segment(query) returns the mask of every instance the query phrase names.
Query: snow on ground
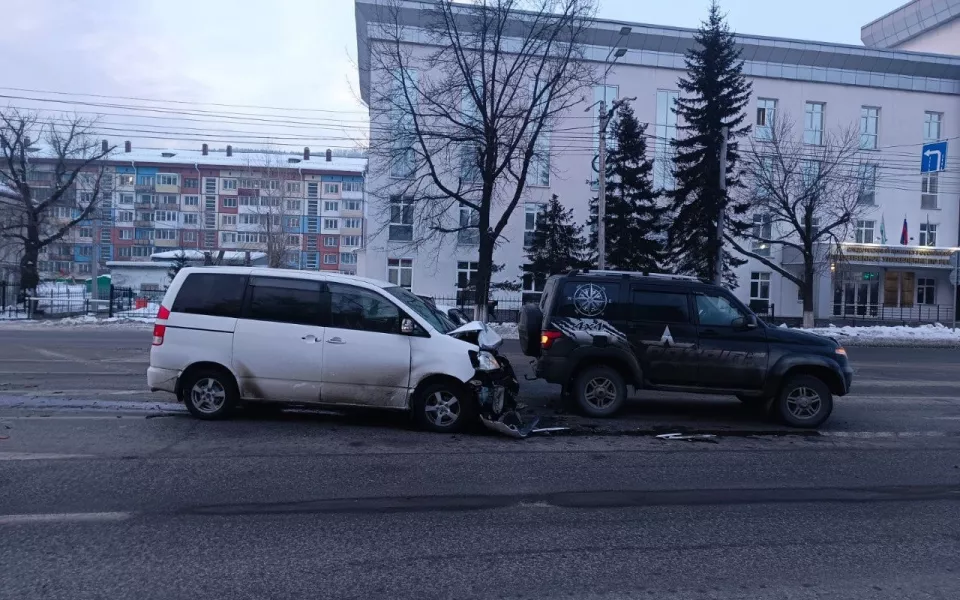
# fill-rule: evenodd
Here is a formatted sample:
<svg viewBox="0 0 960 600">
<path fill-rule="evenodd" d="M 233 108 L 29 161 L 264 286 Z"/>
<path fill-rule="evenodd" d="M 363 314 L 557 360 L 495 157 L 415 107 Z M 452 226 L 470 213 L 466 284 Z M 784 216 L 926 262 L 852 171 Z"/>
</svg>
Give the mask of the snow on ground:
<svg viewBox="0 0 960 600">
<path fill-rule="evenodd" d="M 504 339 L 518 339 L 517 323 L 490 323 L 489 326 L 499 335 Z"/>
<path fill-rule="evenodd" d="M 838 327 L 832 324 L 827 327 L 809 329 L 804 331 L 833 338 L 846 346 L 863 346 L 920 347 L 924 346 L 947 347 L 960 346 L 960 331 L 955 331 L 950 327 L 938 323 L 931 325 L 909 326 L 846 326 Z"/>
</svg>

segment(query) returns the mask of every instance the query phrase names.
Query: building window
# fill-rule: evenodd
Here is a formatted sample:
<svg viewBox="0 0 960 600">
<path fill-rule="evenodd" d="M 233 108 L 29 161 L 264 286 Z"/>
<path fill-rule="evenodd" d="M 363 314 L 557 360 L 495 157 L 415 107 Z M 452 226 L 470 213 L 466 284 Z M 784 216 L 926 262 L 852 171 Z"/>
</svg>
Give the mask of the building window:
<svg viewBox="0 0 960 600">
<path fill-rule="evenodd" d="M 183 213 L 183 224 L 188 225 L 198 225 L 198 215 L 195 213 Z"/>
<path fill-rule="evenodd" d="M 769 301 L 770 297 L 770 278 L 771 274 L 768 272 L 752 272 L 750 283 L 750 300 L 762 300 Z"/>
<path fill-rule="evenodd" d="M 155 232 L 155 239 L 160 240 L 173 240 L 177 239 L 177 231 L 174 229 L 162 229 Z"/>
<path fill-rule="evenodd" d="M 757 103 L 757 111 L 755 129 L 755 139 L 768 141 L 773 139 L 774 132 L 775 118 L 777 107 L 777 99 L 758 98 Z"/>
<path fill-rule="evenodd" d="M 343 227 L 347 229 L 360 229 L 362 226 L 362 219 L 358 218 L 347 218 L 343 220 Z"/>
<path fill-rule="evenodd" d="M 814 145 L 822 145 L 823 141 L 824 117 L 825 104 L 817 102 L 806 102 L 805 107 L 804 136 L 804 143 Z"/>
<path fill-rule="evenodd" d="M 117 177 L 118 182 L 118 186 L 129 186 L 134 185 L 135 176 L 130 174 L 119 174 Z"/>
<path fill-rule="evenodd" d="M 465 261 L 458 261 L 457 280 L 457 289 L 460 291 L 471 289 L 472 291 L 479 266 L 479 262 Z"/>
<path fill-rule="evenodd" d="M 920 223 L 919 244 L 921 246 L 937 246 L 937 235 L 938 225 L 929 223 Z"/>
<path fill-rule="evenodd" d="M 299 213 L 302 209 L 302 204 L 301 200 L 286 200 L 286 211 L 293 211 Z"/>
<path fill-rule="evenodd" d="M 286 244 L 290 246 L 294 246 L 299 247 L 301 244 L 301 239 L 299 235 L 287 235 L 286 238 Z"/>
<path fill-rule="evenodd" d="M 412 290 L 413 259 L 405 258 L 393 258 L 388 260 L 387 278 L 390 283 L 404 288 L 408 290 Z"/>
<path fill-rule="evenodd" d="M 325 201 L 323 204 L 323 210 L 329 212 L 335 212 L 339 211 L 339 203 L 336 201 Z"/>
<path fill-rule="evenodd" d="M 175 174 L 167 174 L 161 173 L 157 175 L 157 185 L 171 186 L 175 186 L 179 185 L 179 176 Z"/>
<path fill-rule="evenodd" d="M 874 150 L 878 148 L 879 114 L 880 109 L 875 107 L 869 107 L 865 106 L 861 108 L 860 127 L 860 148 L 865 149 Z"/>
<path fill-rule="evenodd" d="M 921 209 L 939 209 L 938 195 L 939 193 L 939 173 L 935 172 L 921 174 Z"/>
<path fill-rule="evenodd" d="M 921 305 L 936 305 L 936 279 L 932 278 L 917 278 L 917 303 Z"/>
<path fill-rule="evenodd" d="M 855 239 L 856 243 L 860 243 L 869 244 L 874 243 L 874 237 L 875 221 L 871 220 L 857 220 L 855 223 Z"/>
<path fill-rule="evenodd" d="M 654 147 L 654 187 L 657 189 L 674 190 L 675 182 L 672 169 L 674 152 L 671 142 L 677 138 L 677 124 L 676 103 L 680 94 L 676 91 L 657 90 L 656 122 L 656 139 Z M 597 189 L 596 185 L 591 189 Z"/>
<path fill-rule="evenodd" d="M 874 163 L 864 163 L 859 166 L 860 189 L 858 199 L 858 203 L 864 205 L 875 205 L 876 182 L 879 165 Z"/>
<path fill-rule="evenodd" d="M 324 236 L 323 241 L 323 246 L 329 248 L 333 248 L 338 246 L 338 238 L 335 236 Z"/>
<path fill-rule="evenodd" d="M 184 178 L 183 188 L 199 189 L 199 182 L 197 178 Z"/>
<path fill-rule="evenodd" d="M 122 222 L 132 222 L 134 219 L 134 211 L 118 211 L 117 214 L 116 220 Z"/>
<path fill-rule="evenodd" d="M 457 238 L 458 244 L 465 245 L 479 245 L 479 212 L 474 208 L 469 206 L 461 205 L 459 208 L 459 228 Z"/>
<path fill-rule="evenodd" d="M 183 232 L 183 242 L 197 242 L 198 238 L 197 232 L 193 231 Z"/>
<path fill-rule="evenodd" d="M 362 245 L 361 236 L 351 235 L 353 236 L 343 236 L 342 241 L 342 246 L 347 247 L 359 247 Z"/>
<path fill-rule="evenodd" d="M 176 222 L 178 219 L 178 213 L 173 211 L 156 211 L 155 216 L 155 220 L 161 222 Z"/>
<path fill-rule="evenodd" d="M 307 182 L 307 198 L 318 198 L 319 194 L 319 184 L 316 182 Z"/>
<path fill-rule="evenodd" d="M 524 207 L 524 247 L 528 248 L 532 246 L 534 242 L 538 216 L 542 207 L 535 203 L 527 203 Z"/>
<path fill-rule="evenodd" d="M 764 240 L 770 240 L 772 237 L 772 224 L 770 214 L 753 214 L 752 236 L 763 238 L 763 240 L 755 239 L 751 240 L 751 248 L 754 253 L 760 256 L 770 256 L 770 243 Z"/>
<path fill-rule="evenodd" d="M 819 233 L 819 227 L 820 221 L 819 217 L 814 216 L 811 220 L 811 238 L 816 238 Z M 805 215 L 802 215 L 800 219 L 801 224 L 805 232 L 807 225 L 807 220 Z"/>
<path fill-rule="evenodd" d="M 217 178 L 204 178 L 204 194 L 217 194 Z"/>
<path fill-rule="evenodd" d="M 532 186 L 548 187 L 550 184 L 550 172 L 551 168 L 550 157 L 550 139 L 548 133 L 544 132 L 539 136 L 534 148 L 534 153 L 530 161 L 528 170 L 527 183 Z"/>
<path fill-rule="evenodd" d="M 285 189 L 287 193 L 294 193 L 298 194 L 301 193 L 301 182 L 297 181 L 288 181 L 285 185 Z"/>
<path fill-rule="evenodd" d="M 231 244 L 236 243 L 237 239 L 237 234 L 232 232 L 221 232 L 220 236 L 222 244 Z"/>
<path fill-rule="evenodd" d="M 328 265 L 333 265 L 337 264 L 337 254 L 323 254 L 323 264 Z"/>
<path fill-rule="evenodd" d="M 335 195 L 340 193 L 340 183 L 323 183 L 323 193 L 328 194 Z"/>
<path fill-rule="evenodd" d="M 222 199 L 222 203 L 224 208 L 236 208 L 238 205 L 238 201 L 236 197 L 226 197 Z"/>
<path fill-rule="evenodd" d="M 388 234 L 389 241 L 412 241 L 413 221 L 413 203 L 410 198 L 392 197 L 390 203 L 390 220 Z"/>
<path fill-rule="evenodd" d="M 237 190 L 237 179 L 223 179 L 221 183 L 221 188 L 225 191 L 229 190 L 234 191 L 232 190 Z"/>
<path fill-rule="evenodd" d="M 343 265 L 352 265 L 357 264 L 357 255 L 352 253 L 340 253 L 340 263 Z"/>
<path fill-rule="evenodd" d="M 84 238 L 92 238 L 93 234 L 93 229 L 90 227 L 80 227 L 78 233 L 79 237 Z"/>
<path fill-rule="evenodd" d="M 349 200 L 344 202 L 344 211 L 361 211 L 362 207 L 361 201 L 355 200 Z"/>
<path fill-rule="evenodd" d="M 943 114 L 938 112 L 931 112 L 927 111 L 924 116 L 924 142 L 934 142 L 941 139 L 941 127 Z"/>
<path fill-rule="evenodd" d="M 237 215 L 221 215 L 221 226 L 235 226 L 237 223 Z"/>
<path fill-rule="evenodd" d="M 199 206 L 199 196 L 193 195 L 185 195 L 183 202 L 184 206 Z"/>
<path fill-rule="evenodd" d="M 285 226 L 288 228 L 299 228 L 300 222 L 299 217 L 287 217 L 285 221 Z"/>
<path fill-rule="evenodd" d="M 363 181 L 345 181 L 342 185 L 342 192 L 363 192 Z"/>
<path fill-rule="evenodd" d="M 325 218 L 322 225 L 323 229 L 328 230 L 334 230 L 339 228 L 339 219 L 333 219 Z"/>
<path fill-rule="evenodd" d="M 118 239 L 123 240 L 133 240 L 133 231 L 126 229 L 122 229 L 118 231 Z"/>
</svg>

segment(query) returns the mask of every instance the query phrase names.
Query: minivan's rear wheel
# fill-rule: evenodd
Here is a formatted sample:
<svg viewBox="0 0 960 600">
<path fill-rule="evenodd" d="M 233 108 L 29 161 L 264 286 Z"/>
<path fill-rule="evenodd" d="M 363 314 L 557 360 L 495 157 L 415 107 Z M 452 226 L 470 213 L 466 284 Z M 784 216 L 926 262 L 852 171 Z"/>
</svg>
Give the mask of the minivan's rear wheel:
<svg viewBox="0 0 960 600">
<path fill-rule="evenodd" d="M 203 369 L 192 373 L 182 387 L 182 398 L 189 412 L 194 416 L 201 419 L 212 420 L 226 418 L 238 402 L 239 395 L 232 377 L 227 372 L 214 369 Z"/>
<path fill-rule="evenodd" d="M 609 417 L 618 412 L 625 402 L 627 391 L 625 382 L 620 373 L 610 367 L 600 366 L 593 366 L 585 369 L 576 377 L 573 389 L 573 394 L 578 407 L 585 415 L 592 417 Z"/>
<path fill-rule="evenodd" d="M 827 385 L 819 378 L 809 375 L 797 375 L 788 378 L 781 390 L 776 400 L 776 408 L 782 420 L 787 424 L 795 427 L 814 428 L 822 424 L 831 414 L 833 407 L 832 395 Z"/>
<path fill-rule="evenodd" d="M 452 383 L 435 383 L 424 388 L 414 400 L 414 417 L 420 426 L 431 431 L 445 433 L 453 433 L 461 431 L 468 426 L 475 413 L 475 405 L 470 393 L 461 385 L 456 385 Z"/>
</svg>

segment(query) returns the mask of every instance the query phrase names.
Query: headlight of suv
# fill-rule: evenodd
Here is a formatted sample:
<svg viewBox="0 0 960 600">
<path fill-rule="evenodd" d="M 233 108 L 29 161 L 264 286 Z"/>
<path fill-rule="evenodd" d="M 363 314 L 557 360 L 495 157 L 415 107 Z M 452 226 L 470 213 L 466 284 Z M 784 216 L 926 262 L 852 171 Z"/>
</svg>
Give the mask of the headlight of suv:
<svg viewBox="0 0 960 600">
<path fill-rule="evenodd" d="M 480 351 L 477 355 L 476 365 L 475 366 L 478 371 L 492 371 L 497 370 L 501 367 L 493 354 L 487 351 Z"/>
</svg>

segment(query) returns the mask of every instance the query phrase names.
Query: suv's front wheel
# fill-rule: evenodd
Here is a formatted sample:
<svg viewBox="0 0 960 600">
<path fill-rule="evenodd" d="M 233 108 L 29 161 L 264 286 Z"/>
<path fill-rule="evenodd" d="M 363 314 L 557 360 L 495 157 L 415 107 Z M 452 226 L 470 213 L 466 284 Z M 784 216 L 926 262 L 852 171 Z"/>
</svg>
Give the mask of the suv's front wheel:
<svg viewBox="0 0 960 600">
<path fill-rule="evenodd" d="M 627 393 L 626 385 L 623 377 L 614 369 L 604 366 L 591 366 L 581 371 L 575 379 L 573 391 L 573 395 L 580 410 L 586 415 L 592 417 L 610 417 L 619 411 L 625 402 Z"/>
<path fill-rule="evenodd" d="M 822 424 L 831 414 L 833 407 L 832 395 L 827 385 L 820 379 L 811 375 L 796 375 L 788 378 L 782 387 L 776 401 L 776 408 L 782 420 L 789 425 L 796 427 L 813 428 Z"/>
</svg>

